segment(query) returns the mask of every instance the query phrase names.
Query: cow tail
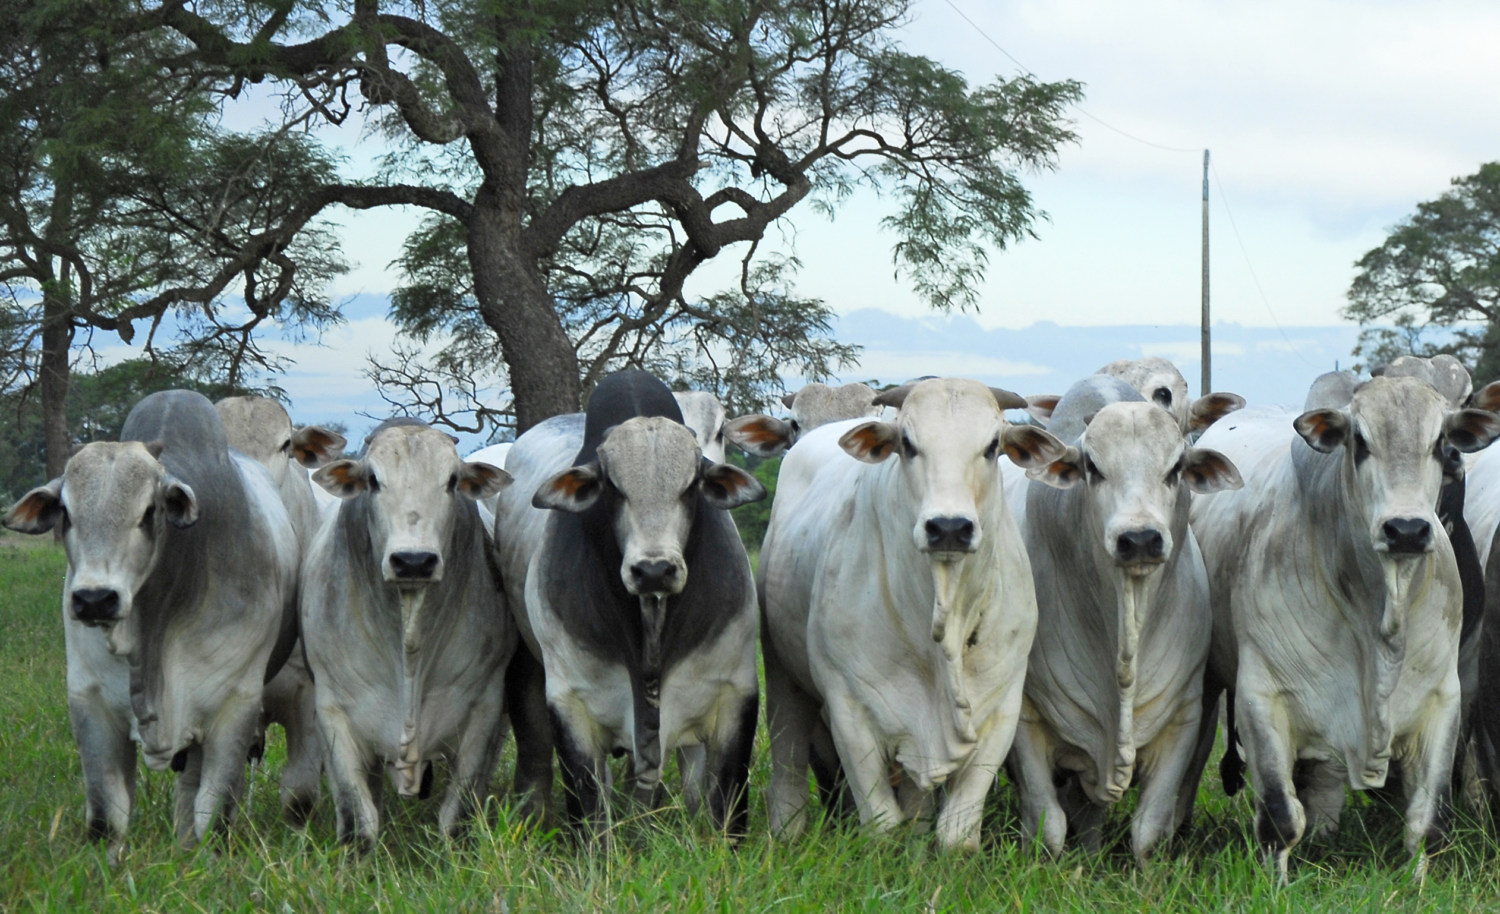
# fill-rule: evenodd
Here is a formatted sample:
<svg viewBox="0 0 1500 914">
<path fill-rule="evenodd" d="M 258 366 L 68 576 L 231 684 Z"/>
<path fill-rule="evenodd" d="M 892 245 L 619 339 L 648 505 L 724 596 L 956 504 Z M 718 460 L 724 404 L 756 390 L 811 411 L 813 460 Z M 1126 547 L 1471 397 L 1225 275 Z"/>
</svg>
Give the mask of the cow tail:
<svg viewBox="0 0 1500 914">
<path fill-rule="evenodd" d="M 1237 729 L 1235 725 L 1234 694 L 1233 689 L 1225 689 L 1224 696 L 1226 714 L 1225 737 L 1226 746 L 1224 754 L 1220 761 L 1219 770 L 1222 785 L 1226 795 L 1232 797 L 1245 785 L 1246 763 L 1239 750 Z"/>
</svg>

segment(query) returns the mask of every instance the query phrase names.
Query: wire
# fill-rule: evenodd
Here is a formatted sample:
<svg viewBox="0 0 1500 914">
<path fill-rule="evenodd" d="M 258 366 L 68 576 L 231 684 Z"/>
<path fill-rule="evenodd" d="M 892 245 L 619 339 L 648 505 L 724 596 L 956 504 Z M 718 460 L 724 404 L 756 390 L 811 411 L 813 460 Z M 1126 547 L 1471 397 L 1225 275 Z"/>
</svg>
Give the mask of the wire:
<svg viewBox="0 0 1500 914">
<path fill-rule="evenodd" d="M 1158 149 L 1171 152 L 1192 153 L 1201 152 L 1201 148 L 1178 147 L 1161 144 L 1136 136 L 1101 119 L 1080 105 L 1073 105 L 1079 113 L 1109 130 L 1135 142 Z M 951 0 L 943 0 L 950 8 L 998 51 L 1023 71 L 1028 76 L 1036 78 L 1037 74 L 1005 49 Z"/>
<path fill-rule="evenodd" d="M 1239 231 L 1215 164 L 1210 160 L 1210 168 L 1220 200 L 1223 205 L 1236 241 L 1264 308 L 1283 339 L 1291 350 L 1297 354 L 1300 359 L 1314 369 L 1318 368 L 1287 335 L 1285 330 L 1276 317 L 1262 286 Z"/>
</svg>

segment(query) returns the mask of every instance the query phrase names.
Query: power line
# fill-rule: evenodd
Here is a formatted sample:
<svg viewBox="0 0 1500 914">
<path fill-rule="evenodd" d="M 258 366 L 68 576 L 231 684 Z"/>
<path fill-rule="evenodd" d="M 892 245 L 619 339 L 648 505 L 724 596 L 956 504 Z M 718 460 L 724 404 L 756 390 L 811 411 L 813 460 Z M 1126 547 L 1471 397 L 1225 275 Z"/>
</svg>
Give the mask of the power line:
<svg viewBox="0 0 1500 914">
<path fill-rule="evenodd" d="M 1201 151 L 1201 147 L 1190 148 L 1165 145 L 1148 140 L 1132 134 L 1105 121 L 1079 105 L 1073 105 L 1079 113 L 1109 130 L 1135 142 L 1164 151 L 1196 154 Z M 1037 74 L 1004 48 L 951 0 L 943 1 L 977 33 L 1008 59 L 1023 71 L 1025 75 L 1037 78 Z"/>
</svg>

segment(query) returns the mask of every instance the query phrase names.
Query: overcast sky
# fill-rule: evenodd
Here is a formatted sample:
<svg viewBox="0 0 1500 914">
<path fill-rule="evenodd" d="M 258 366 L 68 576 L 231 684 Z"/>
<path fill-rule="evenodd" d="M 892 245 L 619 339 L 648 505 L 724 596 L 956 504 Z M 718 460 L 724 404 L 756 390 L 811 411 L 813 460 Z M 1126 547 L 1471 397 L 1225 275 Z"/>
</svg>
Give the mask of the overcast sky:
<svg viewBox="0 0 1500 914">
<path fill-rule="evenodd" d="M 1262 327 L 1336 325 L 1356 260 L 1412 209 L 1500 152 L 1500 3 L 1367 0 L 1133 0 L 916 0 L 903 40 L 907 47 L 960 70 L 975 84 L 1028 69 L 1042 79 L 1080 79 L 1087 95 L 1074 117 L 1080 142 L 1064 150 L 1057 170 L 1025 179 L 1050 220 L 1037 225 L 1038 236 L 995 256 L 976 319 L 985 328 L 1023 328 L 1043 319 L 1066 325 L 1192 325 L 1199 317 L 1202 149 L 1211 149 L 1212 302 L 1215 321 Z M 890 237 L 877 230 L 884 203 L 869 195 L 852 199 L 831 222 L 808 209 L 794 210 L 781 235 L 794 236 L 804 265 L 798 287 L 845 313 L 870 306 L 911 317 L 927 313 L 909 289 L 892 275 Z M 338 296 L 388 293 L 396 278 L 386 268 L 416 215 L 380 210 L 339 215 L 356 270 L 336 284 Z M 315 356 L 324 370 L 347 360 L 355 373 L 366 349 L 385 346 L 379 320 L 366 320 L 333 336 L 334 351 Z M 708 269 L 688 294 L 708 292 L 723 274 Z M 1139 345 L 1122 338 L 1120 356 L 1138 355 Z M 367 143 L 349 150 L 357 162 L 370 152 Z M 1183 360 L 1183 373 L 1195 381 L 1197 364 Z M 354 145 L 355 130 L 337 134 Z"/>
</svg>

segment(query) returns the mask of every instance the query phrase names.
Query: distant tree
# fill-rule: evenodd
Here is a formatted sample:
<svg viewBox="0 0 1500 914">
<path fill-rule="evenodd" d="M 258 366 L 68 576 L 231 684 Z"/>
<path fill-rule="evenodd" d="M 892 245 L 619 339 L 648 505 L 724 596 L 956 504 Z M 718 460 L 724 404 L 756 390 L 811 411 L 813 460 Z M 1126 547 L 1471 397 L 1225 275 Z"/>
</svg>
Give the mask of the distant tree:
<svg viewBox="0 0 1500 914">
<path fill-rule="evenodd" d="M 972 88 L 960 74 L 898 47 L 893 32 L 909 15 L 909 0 L 461 0 L 449 4 L 364 0 L 352 3 L 194 4 L 171 0 L 145 6 L 137 26 L 164 24 L 193 43 L 197 65 L 235 80 L 274 80 L 302 91 L 338 92 L 340 118 L 363 96 L 397 148 L 377 183 L 331 185 L 308 197 L 308 205 L 412 205 L 433 214 L 403 258 L 410 280 L 396 302 L 398 319 L 412 332 L 474 348 L 474 358 L 503 356 L 518 431 L 580 405 L 581 396 L 605 370 L 664 357 L 660 342 L 700 340 L 717 363 L 757 371 L 748 353 L 837 360 L 841 354 L 777 332 L 770 320 L 779 314 L 806 330 L 826 325 L 828 311 L 789 292 L 784 273 L 743 264 L 734 314 L 711 294 L 694 294 L 686 284 L 700 267 L 736 245 L 742 254 L 805 200 L 826 214 L 858 187 L 877 187 L 896 201 L 885 225 L 895 233 L 894 264 L 929 302 L 944 309 L 973 303 L 989 252 L 1028 234 L 1037 214 L 1018 172 L 1052 167 L 1059 146 L 1074 139 L 1063 111 L 1082 94 L 1078 82 L 1041 82 L 1027 75 Z"/>
<path fill-rule="evenodd" d="M 1482 165 L 1477 173 L 1452 180 L 1452 189 L 1435 200 L 1418 204 L 1416 212 L 1393 228 L 1384 243 L 1356 262 L 1360 271 L 1352 283 L 1343 315 L 1364 325 L 1355 353 L 1368 365 L 1379 365 L 1405 353 L 1426 356 L 1451 353 L 1471 368 L 1477 383 L 1500 378 L 1500 161 Z"/>
<path fill-rule="evenodd" d="M 45 432 L 47 473 L 58 475 L 72 443 L 67 408 L 72 365 L 97 330 L 116 333 L 125 343 L 135 341 L 137 321 L 147 324 L 142 349 L 184 346 L 169 362 L 191 361 L 203 376 L 217 375 L 231 385 L 274 362 L 255 344 L 254 333 L 266 323 L 320 326 L 338 317 L 321 294 L 326 279 L 344 269 L 327 229 L 301 216 L 286 225 L 309 191 L 334 180 L 334 168 L 317 146 L 288 126 L 259 135 L 239 135 L 220 130 L 212 74 L 180 67 L 182 40 L 166 30 L 132 31 L 125 19 L 137 6 L 120 0 L 81 4 L 60 0 L 0 0 L 0 237 L 0 281 L 11 294 L 0 302 L 0 392 L 37 393 Z M 176 327 L 177 339 L 156 340 L 162 326 Z"/>
</svg>

